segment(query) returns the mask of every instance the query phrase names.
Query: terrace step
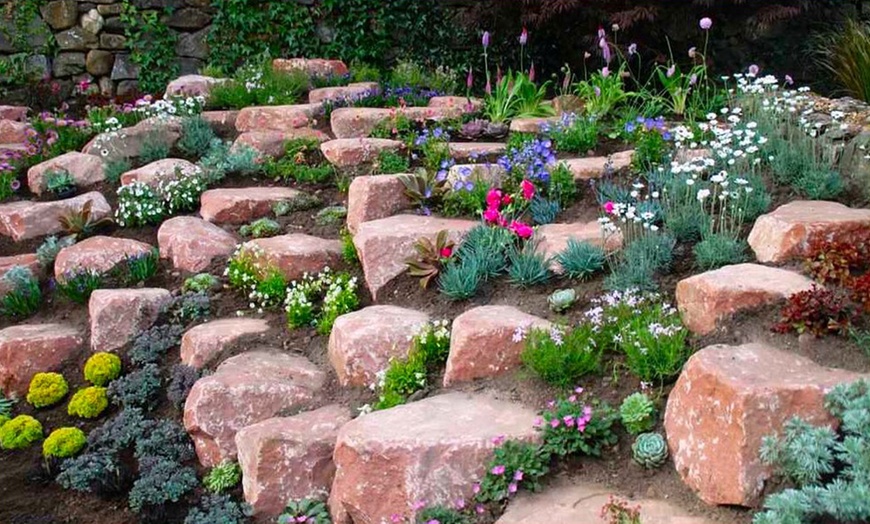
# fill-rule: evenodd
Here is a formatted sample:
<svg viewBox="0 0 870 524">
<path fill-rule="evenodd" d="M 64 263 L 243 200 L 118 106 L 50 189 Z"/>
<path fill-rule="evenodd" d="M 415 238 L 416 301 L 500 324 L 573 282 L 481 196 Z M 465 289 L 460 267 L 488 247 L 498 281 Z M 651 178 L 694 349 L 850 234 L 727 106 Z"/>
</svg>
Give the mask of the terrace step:
<svg viewBox="0 0 870 524">
<path fill-rule="evenodd" d="M 286 187 L 262 187 L 215 189 L 205 191 L 201 196 L 201 205 L 200 214 L 202 218 L 210 222 L 220 224 L 244 224 L 256 219 L 266 217 L 272 214 L 272 206 L 278 202 L 294 200 L 302 196 L 302 192 Z"/>
<path fill-rule="evenodd" d="M 74 272 L 95 271 L 101 274 L 107 273 L 130 258 L 146 255 L 152 251 L 153 247 L 148 244 L 131 239 L 105 236 L 94 236 L 61 250 L 56 257 L 54 268 L 55 272 L 55 278 L 59 281 L 64 281 L 67 276 Z"/>
<path fill-rule="evenodd" d="M 181 361 L 186 365 L 199 369 L 212 364 L 214 359 L 224 351 L 242 339 L 252 339 L 257 336 L 261 337 L 270 330 L 268 324 L 264 319 L 246 318 L 228 318 L 211 321 L 194 327 L 185 332 L 181 339 L 180 355 Z"/>
<path fill-rule="evenodd" d="M 169 290 L 157 288 L 139 288 L 137 289 L 102 289 L 94 291 L 91 295 L 88 306 L 90 325 L 90 339 L 91 349 L 95 352 L 111 352 L 123 347 L 143 331 L 151 327 L 157 320 L 163 306 L 172 299 Z"/>
<path fill-rule="evenodd" d="M 455 189 L 457 184 L 468 185 L 466 184 L 482 181 L 492 186 L 498 187 L 507 176 L 507 172 L 504 167 L 496 163 L 486 162 L 487 163 L 458 164 L 451 166 L 448 172 L 448 180 L 452 186 L 451 189 Z"/>
<path fill-rule="evenodd" d="M 79 330 L 72 326 L 60 324 L 20 324 L 0 330 L 0 390 L 5 395 L 25 396 L 30 382 L 34 374 L 41 372 L 59 371 L 64 363 L 75 356 L 84 346 L 84 339 Z"/>
<path fill-rule="evenodd" d="M 302 279 L 305 274 L 316 274 L 328 267 L 337 267 L 341 262 L 341 256 L 342 250 L 341 241 L 326 239 L 304 234 L 290 234 L 252 240 L 242 245 L 241 252 L 247 252 L 253 255 L 255 262 L 274 267 L 281 273 L 288 282 Z"/>
<path fill-rule="evenodd" d="M 387 139 L 367 138 L 354 138 L 352 139 L 339 139 L 323 142 L 320 146 L 321 152 L 330 163 L 339 168 L 347 168 L 375 162 L 381 152 L 397 152 L 403 148 L 402 142 Z"/>
<path fill-rule="evenodd" d="M 824 395 L 836 385 L 860 379 L 862 375 L 842 370 L 823 367 L 806 358 L 760 344 L 747 344 L 740 346 L 717 345 L 704 348 L 689 359 L 669 396 L 664 419 L 664 425 L 674 464 L 683 481 L 707 504 L 754 506 L 763 492 L 765 481 L 771 477 L 771 469 L 761 462 L 759 454 L 762 438 L 780 432 L 785 422 L 797 415 L 813 425 L 836 423 L 834 418 L 824 409 Z"/>
<path fill-rule="evenodd" d="M 365 222 L 389 217 L 403 210 L 409 209 L 413 205 L 410 199 L 405 193 L 405 186 L 398 175 L 355 176 L 349 187 L 348 194 L 348 203 L 347 226 L 350 233 L 355 234 L 360 224 Z"/>
<path fill-rule="evenodd" d="M 223 362 L 213 374 L 200 379 L 195 383 L 186 401 L 184 409 L 184 424 L 194 443 L 199 460 L 204 467 L 212 467 L 225 460 L 235 460 L 237 453 L 235 435 L 240 429 L 287 412 L 296 412 L 311 406 L 318 401 L 327 376 L 312 363 L 303 357 L 279 352 L 254 351 L 237 355 Z"/>
<path fill-rule="evenodd" d="M 546 320 L 523 312 L 512 306 L 494 306 L 475 307 L 456 317 L 452 323 L 450 349 L 443 381 L 444 388 L 456 383 L 497 376 L 518 369 L 521 365 L 520 355 L 524 347 L 524 341 L 514 341 L 514 334 L 518 328 L 523 329 L 538 328 L 547 329 L 552 325 Z"/>
<path fill-rule="evenodd" d="M 111 216 L 111 208 L 102 193 L 95 191 L 67 199 L 45 202 L 19 201 L 0 205 L 0 235 L 10 236 L 15 242 L 48 235 L 63 233 L 63 228 L 59 219 L 69 214 L 81 212 L 87 201 L 91 203 L 91 219 L 95 221 Z"/>
<path fill-rule="evenodd" d="M 185 271 L 194 272 L 199 272 L 207 269 L 214 260 L 229 257 L 235 249 L 237 244 L 236 237 L 230 233 L 211 223 L 196 217 L 181 216 L 169 219 L 163 222 L 157 232 L 158 244 L 161 258 L 170 259 L 174 268 Z"/>
<path fill-rule="evenodd" d="M 820 239 L 845 242 L 870 242 L 870 209 L 854 209 L 835 202 L 819 201 L 794 201 L 780 207 L 768 214 L 763 215 L 757 219 L 748 237 L 748 242 L 760 262 L 771 263 L 780 263 L 793 259 L 810 255 L 809 251 L 812 243 Z"/>
<path fill-rule="evenodd" d="M 630 166 L 634 152 L 633 150 L 618 152 L 606 157 L 594 157 L 578 158 L 561 160 L 560 162 L 566 164 L 574 176 L 575 180 L 587 180 L 600 178 L 605 175 L 608 170 L 615 172 L 626 169 Z"/>
<path fill-rule="evenodd" d="M 287 72 L 296 71 L 302 71 L 306 73 L 310 76 L 327 77 L 333 76 L 340 77 L 349 74 L 347 66 L 340 60 L 297 58 L 292 58 L 288 59 L 273 59 L 272 66 L 274 70 Z"/>
<path fill-rule="evenodd" d="M 189 176 L 197 175 L 202 173 L 202 169 L 198 166 L 186 160 L 173 158 L 166 158 L 148 164 L 137 169 L 131 170 L 126 172 L 121 175 L 120 181 L 122 185 L 126 185 L 138 182 L 145 184 L 153 188 L 157 188 L 160 184 L 180 179 Z"/>
<path fill-rule="evenodd" d="M 308 127 L 312 120 L 323 113 L 323 104 L 306 104 L 275 106 L 254 106 L 241 109 L 236 120 L 236 130 L 241 133 L 252 131 L 286 131 L 297 128 Z"/>
<path fill-rule="evenodd" d="M 82 152 L 102 157 L 105 161 L 136 158 L 141 156 L 147 143 L 161 145 L 172 149 L 180 138 L 182 133 L 181 119 L 176 117 L 166 118 L 153 117 L 142 121 L 133 126 L 118 131 L 100 134 L 95 137 L 83 148 Z"/>
<path fill-rule="evenodd" d="M 232 148 L 236 150 L 243 146 L 249 147 L 255 150 L 263 157 L 267 157 L 279 159 L 286 155 L 285 146 L 287 141 L 299 139 L 310 139 L 319 142 L 329 141 L 329 137 L 323 132 L 306 127 L 301 127 L 296 129 L 292 129 L 285 131 L 251 131 L 240 134 L 235 141 Z"/>
<path fill-rule="evenodd" d="M 506 144 L 499 142 L 488 143 L 484 142 L 450 142 L 448 145 L 451 157 L 458 162 L 463 162 L 476 161 L 479 159 L 494 159 L 506 153 Z"/>
<path fill-rule="evenodd" d="M 453 507 L 457 500 L 471 500 L 473 479 L 481 479 L 498 439 L 536 441 L 537 433 L 533 427 L 534 412 L 520 405 L 497 400 L 484 394 L 448 393 L 359 417 L 340 428 L 334 454 L 336 473 L 329 500 L 330 511 L 335 524 L 349 524 L 353 522 L 389 522 L 394 513 L 414 522 L 415 502 Z"/>
<path fill-rule="evenodd" d="M 690 277 L 678 282 L 676 289 L 676 300 L 684 325 L 692 332 L 703 335 L 713 332 L 720 323 L 736 314 L 784 301 L 792 294 L 812 289 L 813 281 L 797 272 L 748 263 L 727 266 Z"/>
<path fill-rule="evenodd" d="M 239 110 L 215 110 L 213 111 L 203 111 L 200 116 L 207 122 L 208 122 L 217 135 L 223 138 L 231 138 L 235 136 L 236 132 L 235 124 L 239 114 Z"/>
<path fill-rule="evenodd" d="M 351 83 L 346 86 L 320 88 L 311 90 L 308 95 L 309 99 L 309 103 L 334 102 L 363 98 L 370 95 L 377 95 L 380 91 L 380 85 L 376 82 L 360 82 L 358 83 Z"/>
<path fill-rule="evenodd" d="M 99 183 L 105 180 L 105 162 L 101 157 L 72 151 L 45 161 L 30 168 L 27 173 L 28 187 L 33 194 L 40 195 L 45 191 L 46 177 L 49 173 L 67 173 L 72 177 L 77 187 L 88 187 Z"/>
<path fill-rule="evenodd" d="M 375 301 L 380 290 L 392 280 L 405 272 L 407 267 L 405 260 L 415 254 L 414 243 L 422 237 L 434 238 L 440 230 L 448 230 L 450 240 L 457 242 L 472 228 L 477 225 L 477 221 L 402 214 L 382 219 L 362 223 L 358 226 L 354 241 L 363 269 L 367 285 Z"/>
<path fill-rule="evenodd" d="M 537 134 L 541 132 L 541 125 L 554 123 L 560 121 L 560 117 L 554 116 L 552 117 L 539 117 L 521 118 L 513 119 L 510 124 L 510 131 L 517 133 L 530 133 Z"/>
<path fill-rule="evenodd" d="M 338 317 L 333 326 L 328 343 L 328 356 L 342 386 L 368 386 L 377 382 L 377 373 L 387 368 L 392 358 L 405 358 L 410 348 L 410 340 L 430 318 L 428 314 L 419 311 L 393 306 L 381 306 L 375 305 Z"/>
<path fill-rule="evenodd" d="M 442 107 L 407 107 L 399 109 L 395 108 L 360 108 L 352 107 L 334 109 L 331 115 L 331 125 L 333 133 L 337 138 L 359 138 L 368 137 L 377 126 L 382 122 L 388 121 L 400 114 L 414 121 L 435 121 L 459 117 L 465 112 L 465 108 L 446 106 Z"/>
<path fill-rule="evenodd" d="M 335 473 L 332 457 L 339 429 L 351 420 L 349 409 L 336 405 L 330 405 L 319 409 L 290 417 L 272 418 L 246 427 L 238 431 L 235 438 L 243 479 L 242 485 L 246 502 L 251 505 L 256 517 L 276 517 L 285 509 L 288 500 L 321 499 L 328 495 Z"/>
<path fill-rule="evenodd" d="M 482 99 L 471 97 L 472 98 L 457 96 L 435 96 L 429 99 L 428 107 L 449 108 L 460 110 L 465 113 L 476 112 L 482 109 L 484 103 Z"/>
<path fill-rule="evenodd" d="M 212 88 L 230 80 L 225 78 L 217 78 L 200 75 L 184 75 L 171 81 L 167 86 L 165 92 L 165 97 L 193 97 L 200 96 L 208 98 Z"/>
<path fill-rule="evenodd" d="M 30 110 L 28 107 L 24 106 L 0 105 L 0 119 L 5 120 L 10 120 L 22 122 L 27 121 L 27 115 Z"/>
<path fill-rule="evenodd" d="M 27 143 L 32 126 L 28 123 L 15 120 L 4 119 L 0 119 L 0 143 Z"/>
</svg>

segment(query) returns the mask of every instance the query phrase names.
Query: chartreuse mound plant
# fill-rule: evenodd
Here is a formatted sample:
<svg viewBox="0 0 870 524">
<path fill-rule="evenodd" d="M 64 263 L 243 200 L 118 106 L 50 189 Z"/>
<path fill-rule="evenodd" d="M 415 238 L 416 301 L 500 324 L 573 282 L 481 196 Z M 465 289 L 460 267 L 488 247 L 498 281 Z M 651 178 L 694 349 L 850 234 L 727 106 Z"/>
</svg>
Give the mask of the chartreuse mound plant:
<svg viewBox="0 0 870 524">
<path fill-rule="evenodd" d="M 67 427 L 54 430 L 43 442 L 43 456 L 47 458 L 51 457 L 56 458 L 68 458 L 77 454 L 83 449 L 87 442 L 86 436 L 83 431 L 78 428 L 72 427 Z"/>
<path fill-rule="evenodd" d="M 40 422 L 31 416 L 25 415 L 20 415 L 4 423 L 0 429 L 0 448 L 8 450 L 14 450 L 26 448 L 43 438 L 43 428 Z"/>
<path fill-rule="evenodd" d="M 242 472 L 238 463 L 230 461 L 225 461 L 211 469 L 207 475 L 203 479 L 203 483 L 208 490 L 214 493 L 220 493 L 231 489 L 241 482 Z"/>
<path fill-rule="evenodd" d="M 655 415 L 656 411 L 654 403 L 645 393 L 637 392 L 625 398 L 620 406 L 619 412 L 622 423 L 625 428 L 630 434 L 635 435 L 651 430 L 655 424 Z"/>
<path fill-rule="evenodd" d="M 113 380 L 119 377 L 121 372 L 121 359 L 116 355 L 111 353 L 102 352 L 92 355 L 86 362 L 84 368 L 84 378 L 96 386 L 104 386 Z"/>
<path fill-rule="evenodd" d="M 68 383 L 61 374 L 52 372 L 48 373 L 37 373 L 31 380 L 27 396 L 27 402 L 37 408 L 49 407 L 58 403 L 65 397 L 69 390 Z"/>
<path fill-rule="evenodd" d="M 863 380 L 837 386 L 825 397 L 825 409 L 838 420 L 838 432 L 828 426 L 814 426 L 799 418 L 794 418 L 786 423 L 781 434 L 765 437 L 760 450 L 763 463 L 774 467 L 776 472 L 794 486 L 770 496 L 764 501 L 764 511 L 755 515 L 754 524 L 801 524 L 809 522 L 865 522 L 870 520 L 870 498 L 868 494 L 870 481 L 870 382 Z"/>
<path fill-rule="evenodd" d="M 95 386 L 85 388 L 81 389 L 74 394 L 68 405 L 68 414 L 72 416 L 88 419 L 97 418 L 108 406 L 109 402 L 106 388 Z"/>
</svg>

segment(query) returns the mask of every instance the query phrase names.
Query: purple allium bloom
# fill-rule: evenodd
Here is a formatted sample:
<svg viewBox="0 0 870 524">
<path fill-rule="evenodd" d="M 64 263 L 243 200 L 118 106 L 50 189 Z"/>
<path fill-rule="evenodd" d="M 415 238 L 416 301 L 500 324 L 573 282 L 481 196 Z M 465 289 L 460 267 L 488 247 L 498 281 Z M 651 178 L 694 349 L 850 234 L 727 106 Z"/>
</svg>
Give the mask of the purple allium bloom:
<svg viewBox="0 0 870 524">
<path fill-rule="evenodd" d="M 20 181 L 16 179 L 13 179 L 10 183 L 10 187 L 12 191 L 18 191 L 19 188 L 20 190 L 21 185 Z"/>
<path fill-rule="evenodd" d="M 482 44 L 485 49 L 489 47 L 491 38 L 490 32 L 486 31 L 483 34 L 482 40 Z"/>
<path fill-rule="evenodd" d="M 697 76 L 696 74 L 692 74 L 690 77 L 689 85 L 694 86 L 697 82 Z"/>
<path fill-rule="evenodd" d="M 601 69 L 601 73 L 602 77 L 607 78 L 610 74 L 610 72 L 609 67 L 605 66 Z"/>
<path fill-rule="evenodd" d="M 705 30 L 709 30 L 712 27 L 713 23 L 712 19 L 708 17 L 704 17 L 700 20 L 699 24 L 701 29 L 707 31 Z"/>
<path fill-rule="evenodd" d="M 628 47 L 628 52 L 629 56 L 631 56 L 637 53 L 637 44 L 635 43 L 631 43 Z"/>
<path fill-rule="evenodd" d="M 691 47 L 688 52 L 688 56 L 691 58 L 695 58 L 697 53 L 697 51 L 696 47 Z"/>
<path fill-rule="evenodd" d="M 525 46 L 527 44 L 528 40 L 528 32 L 527 30 L 524 26 L 523 29 L 521 33 L 519 38 L 519 42 L 521 46 Z"/>
<path fill-rule="evenodd" d="M 602 38 L 599 42 L 599 47 L 601 48 L 604 61 L 608 64 L 612 61 L 612 55 L 610 47 L 605 38 Z"/>
<path fill-rule="evenodd" d="M 468 89 L 471 89 L 473 86 L 473 67 L 469 67 L 466 84 Z"/>
<path fill-rule="evenodd" d="M 505 466 L 503 465 L 495 465 L 491 470 L 491 474 L 498 476 L 503 475 L 505 471 Z"/>
<path fill-rule="evenodd" d="M 752 76 L 757 76 L 760 70 L 759 66 L 755 64 L 753 64 L 749 66 L 748 71 L 749 75 Z"/>
</svg>

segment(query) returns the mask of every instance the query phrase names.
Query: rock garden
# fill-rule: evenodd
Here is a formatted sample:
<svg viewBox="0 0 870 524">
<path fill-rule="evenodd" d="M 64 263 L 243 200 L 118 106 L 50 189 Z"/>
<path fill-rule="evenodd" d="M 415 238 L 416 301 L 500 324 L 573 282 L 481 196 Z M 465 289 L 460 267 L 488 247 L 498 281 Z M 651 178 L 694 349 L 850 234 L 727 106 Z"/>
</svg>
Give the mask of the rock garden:
<svg viewBox="0 0 870 524">
<path fill-rule="evenodd" d="M 0 523 L 562 524 L 853 523 L 870 521 L 870 151 L 870 106 L 852 97 L 825 98 L 755 64 L 726 76 L 708 71 L 707 42 L 717 37 L 714 19 L 694 21 L 695 47 L 677 50 L 651 67 L 617 26 L 598 29 L 582 72 L 565 68 L 544 82 L 529 51 L 530 32 L 504 37 L 521 66 L 503 69 L 494 35 L 482 30 L 473 44 L 475 61 L 463 72 L 401 60 L 387 71 L 330 58 L 251 57 L 237 68 L 176 77 L 162 93 L 97 104 L 84 84 L 75 102 L 44 112 L 13 104 L 0 107 Z"/>
</svg>

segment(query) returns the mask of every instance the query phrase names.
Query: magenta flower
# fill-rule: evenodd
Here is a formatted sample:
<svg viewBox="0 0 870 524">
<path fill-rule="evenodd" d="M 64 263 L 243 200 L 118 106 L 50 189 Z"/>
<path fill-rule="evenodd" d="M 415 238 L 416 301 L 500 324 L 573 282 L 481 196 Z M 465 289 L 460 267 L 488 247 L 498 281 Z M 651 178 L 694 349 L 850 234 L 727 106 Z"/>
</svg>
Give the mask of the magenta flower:
<svg viewBox="0 0 870 524">
<path fill-rule="evenodd" d="M 462 498 L 460 498 L 455 501 L 455 508 L 459 510 L 460 510 L 464 509 L 466 505 L 466 501 Z"/>
<path fill-rule="evenodd" d="M 470 89 L 473 87 L 473 67 L 469 67 L 467 78 L 467 88 Z"/>
<path fill-rule="evenodd" d="M 426 504 L 424 500 L 417 500 L 419 501 L 415 501 L 410 508 L 414 511 L 419 511 L 419 510 L 424 508 Z"/>
<path fill-rule="evenodd" d="M 503 435 L 493 438 L 492 441 L 493 445 L 498 446 L 502 445 L 505 441 L 506 439 L 507 438 Z"/>
<path fill-rule="evenodd" d="M 615 204 L 611 201 L 607 201 L 603 206 L 605 213 L 609 214 L 613 214 L 615 208 Z M 575 391 L 579 394 L 582 393 L 582 388 L 578 387 Z"/>
<path fill-rule="evenodd" d="M 699 24 L 701 29 L 707 31 L 705 30 L 709 30 L 712 27 L 713 23 L 712 19 L 708 17 L 704 17 L 700 20 Z"/>
<path fill-rule="evenodd" d="M 485 92 L 487 95 L 491 95 L 492 93 L 492 87 L 490 82 L 488 78 L 486 85 L 485 86 Z"/>
<path fill-rule="evenodd" d="M 518 487 L 516 483 L 510 483 L 508 487 L 508 492 L 512 494 L 517 492 Z"/>
<path fill-rule="evenodd" d="M 575 421 L 574 417 L 570 415 L 567 415 L 563 417 L 563 421 L 566 427 L 573 427 L 575 423 Z"/>
<path fill-rule="evenodd" d="M 500 213 L 497 209 L 493 208 L 488 208 L 483 214 L 483 218 L 487 223 L 492 224 L 500 223 L 502 218 Z"/>
<path fill-rule="evenodd" d="M 509 227 L 510 230 L 516 234 L 519 238 L 524 239 L 528 239 L 533 235 L 534 231 L 531 227 L 521 222 L 517 221 L 512 221 Z"/>
<path fill-rule="evenodd" d="M 477 514 L 481 514 L 485 513 L 485 508 L 482 504 L 478 504 L 477 506 L 476 504 L 475 510 Z"/>
<path fill-rule="evenodd" d="M 539 428 L 541 427 L 543 423 L 543 419 L 540 417 L 536 417 L 533 422 L 533 427 L 535 428 Z"/>
<path fill-rule="evenodd" d="M 533 183 L 526 179 L 521 182 L 521 189 L 523 198 L 528 201 L 532 199 L 535 194 L 536 189 Z"/>
<path fill-rule="evenodd" d="M 524 475 L 522 470 L 518 470 L 514 473 L 513 480 L 518 482 L 523 480 Z"/>
<path fill-rule="evenodd" d="M 598 31 L 598 36 L 599 40 L 604 39 L 606 34 L 605 31 L 602 26 L 599 26 Z"/>
<path fill-rule="evenodd" d="M 491 470 L 491 474 L 498 476 L 503 475 L 505 471 L 505 466 L 503 465 L 495 465 Z"/>
<path fill-rule="evenodd" d="M 610 74 L 610 72 L 609 67 L 606 66 L 602 68 L 601 72 L 601 76 L 605 78 L 607 78 Z"/>
<path fill-rule="evenodd" d="M 559 426 L 560 422 L 558 418 L 555 418 L 550 421 L 550 425 L 552 428 L 556 428 Z"/>
<path fill-rule="evenodd" d="M 479 493 L 481 488 L 479 483 L 474 483 L 472 489 L 473 494 L 477 494 Z"/>
<path fill-rule="evenodd" d="M 528 40 L 528 32 L 527 30 L 524 26 L 523 28 L 519 38 L 519 42 L 521 46 L 525 46 L 527 44 Z"/>
<path fill-rule="evenodd" d="M 491 38 L 490 32 L 486 31 L 483 34 L 482 40 L 482 44 L 485 49 L 489 47 Z"/>
<path fill-rule="evenodd" d="M 579 386 L 575 388 L 574 392 L 579 395 L 583 393 L 584 389 L 583 387 L 579 387 Z M 612 204 L 614 203 L 610 202 L 612 206 Z"/>
<path fill-rule="evenodd" d="M 497 210 L 500 206 L 501 201 L 502 193 L 501 191 L 495 188 L 491 188 L 488 192 L 485 199 L 488 208 L 493 208 Z"/>
<path fill-rule="evenodd" d="M 536 74 L 535 69 L 534 62 L 532 62 L 529 72 L 529 81 L 534 82 Z"/>
</svg>

